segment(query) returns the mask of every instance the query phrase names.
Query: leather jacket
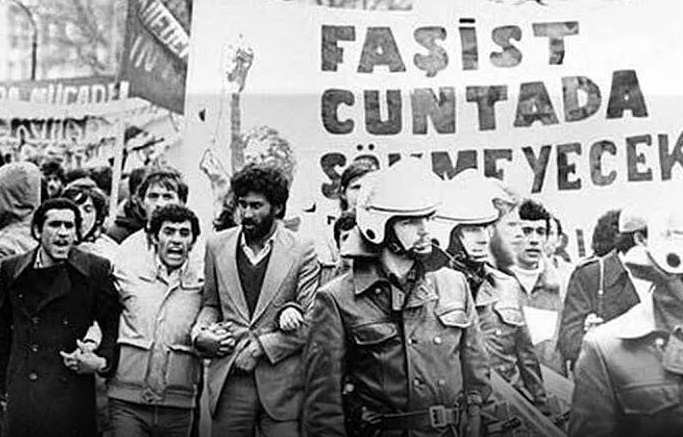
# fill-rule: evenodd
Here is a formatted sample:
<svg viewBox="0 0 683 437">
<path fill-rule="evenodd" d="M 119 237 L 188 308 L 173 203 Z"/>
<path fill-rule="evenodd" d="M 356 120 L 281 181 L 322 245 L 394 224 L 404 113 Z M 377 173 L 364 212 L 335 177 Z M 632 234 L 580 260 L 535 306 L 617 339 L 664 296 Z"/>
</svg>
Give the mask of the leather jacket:
<svg viewBox="0 0 683 437">
<path fill-rule="evenodd" d="M 456 407 L 461 396 L 474 412 L 490 394 L 488 354 L 485 349 L 473 300 L 463 275 L 451 269 L 444 268 L 427 272 L 418 267 L 414 279 L 408 286 L 399 288 L 387 279 L 377 259 L 356 258 L 351 271 L 332 281 L 320 290 L 316 298 L 311 334 L 304 356 L 306 383 L 302 423 L 303 435 L 324 437 L 354 435 L 373 435 L 430 436 L 453 435 L 453 427 L 392 430 L 381 430 L 367 425 L 363 419 L 366 412 L 383 415 L 420 411 L 436 405 Z"/>
</svg>

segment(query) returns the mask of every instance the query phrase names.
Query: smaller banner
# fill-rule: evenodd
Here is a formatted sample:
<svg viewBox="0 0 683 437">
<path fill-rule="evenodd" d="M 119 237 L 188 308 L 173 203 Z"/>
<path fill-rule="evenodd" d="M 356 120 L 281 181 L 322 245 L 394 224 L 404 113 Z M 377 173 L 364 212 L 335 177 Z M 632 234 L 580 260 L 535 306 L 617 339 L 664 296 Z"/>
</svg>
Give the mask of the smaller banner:
<svg viewBox="0 0 683 437">
<path fill-rule="evenodd" d="M 121 72 L 121 79 L 130 82 L 130 95 L 143 98 L 157 105 L 178 113 L 184 113 L 185 85 L 189 47 L 189 18 L 188 3 L 169 0 L 129 0 L 128 14 Z"/>
<path fill-rule="evenodd" d="M 76 104 L 80 105 L 106 103 L 117 100 L 124 100 L 128 98 L 129 90 L 129 85 L 128 81 L 117 82 L 113 76 L 91 76 L 86 77 L 51 80 L 29 81 L 0 82 L 0 101 L 9 100 L 17 100 L 35 103 L 46 104 L 69 105 Z"/>
<path fill-rule="evenodd" d="M 31 160 L 40 162 L 45 159 L 56 159 L 61 161 L 66 169 L 111 165 L 111 159 L 116 157 L 118 148 L 123 148 L 123 124 L 130 114 L 134 114 L 141 110 L 140 102 L 116 102 L 100 105 L 70 106 L 66 105 L 40 105 L 28 103 L 7 101 L 0 107 L 0 152 L 4 158 L 10 156 L 12 161 Z"/>
</svg>

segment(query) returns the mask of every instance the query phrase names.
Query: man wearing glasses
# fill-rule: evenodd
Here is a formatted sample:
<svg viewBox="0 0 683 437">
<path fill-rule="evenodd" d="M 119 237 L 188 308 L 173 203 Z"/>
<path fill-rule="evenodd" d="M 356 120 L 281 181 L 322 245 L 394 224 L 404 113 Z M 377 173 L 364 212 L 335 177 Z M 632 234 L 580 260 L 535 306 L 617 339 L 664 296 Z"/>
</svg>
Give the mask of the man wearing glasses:
<svg viewBox="0 0 683 437">
<path fill-rule="evenodd" d="M 551 214 L 540 203 L 527 199 L 522 202 L 519 207 L 520 224 L 523 235 L 522 241 L 518 248 L 516 263 L 511 269 L 524 290 L 521 297 L 526 318 L 536 352 L 541 363 L 564 375 L 565 371 L 560 355 L 556 349 L 559 315 L 561 310 L 563 297 L 561 292 L 562 286 L 560 276 L 556 269 L 544 257 L 544 247 L 548 236 Z"/>
</svg>

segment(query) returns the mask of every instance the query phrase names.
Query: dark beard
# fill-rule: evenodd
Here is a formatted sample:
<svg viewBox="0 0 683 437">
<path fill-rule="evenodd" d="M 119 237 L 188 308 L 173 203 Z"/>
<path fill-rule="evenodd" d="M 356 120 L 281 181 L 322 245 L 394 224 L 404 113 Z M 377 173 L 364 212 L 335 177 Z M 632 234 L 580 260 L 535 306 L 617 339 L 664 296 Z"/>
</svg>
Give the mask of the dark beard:
<svg viewBox="0 0 683 437">
<path fill-rule="evenodd" d="M 270 216 L 266 218 L 259 224 L 250 221 L 246 224 L 251 224 L 257 225 L 252 229 L 242 228 L 246 239 L 251 242 L 259 240 L 263 238 L 268 235 L 272 228 L 275 218 L 274 216 Z M 246 223 L 243 220 L 242 225 Z"/>
</svg>

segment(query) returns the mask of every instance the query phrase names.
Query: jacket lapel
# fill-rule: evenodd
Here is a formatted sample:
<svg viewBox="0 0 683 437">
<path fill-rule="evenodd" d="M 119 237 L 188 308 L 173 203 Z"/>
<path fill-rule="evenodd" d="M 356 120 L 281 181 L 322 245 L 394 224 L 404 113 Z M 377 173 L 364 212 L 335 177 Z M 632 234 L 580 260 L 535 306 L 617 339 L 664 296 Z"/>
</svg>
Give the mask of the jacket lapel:
<svg viewBox="0 0 683 437">
<path fill-rule="evenodd" d="M 623 276 L 627 278 L 628 274 L 623 264 L 619 258 L 617 251 L 614 250 L 604 258 L 604 276 L 605 274 L 604 282 L 605 288 L 611 287 L 615 285 Z"/>
<path fill-rule="evenodd" d="M 293 263 L 293 257 L 290 251 L 292 245 L 288 242 L 282 229 L 282 223 L 278 223 L 271 251 L 270 257 L 258 300 L 252 318 L 252 322 L 257 321 L 277 293 L 283 281 L 287 275 Z"/>
<path fill-rule="evenodd" d="M 229 234 L 224 243 L 217 248 L 214 260 L 216 267 L 219 293 L 228 297 L 234 304 L 238 314 L 247 322 L 250 321 L 248 308 L 239 276 L 236 256 L 237 247 L 241 230 L 241 226 Z M 225 270 L 221 267 L 224 262 L 226 266 Z"/>
<path fill-rule="evenodd" d="M 618 255 L 617 251 L 614 250 L 604 258 L 605 289 L 614 287 L 622 281 L 626 281 L 622 289 L 623 299 L 635 304 L 641 301 L 626 269 Z"/>
<path fill-rule="evenodd" d="M 16 280 L 21 274 L 31 263 L 35 261 L 36 254 L 37 252 L 37 248 L 30 251 L 23 255 L 18 259 L 14 269 L 11 275 L 10 284 L 7 284 L 8 286 L 15 282 Z"/>
</svg>

